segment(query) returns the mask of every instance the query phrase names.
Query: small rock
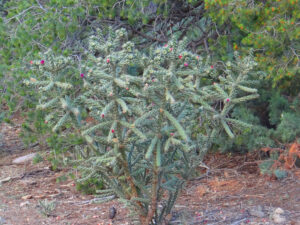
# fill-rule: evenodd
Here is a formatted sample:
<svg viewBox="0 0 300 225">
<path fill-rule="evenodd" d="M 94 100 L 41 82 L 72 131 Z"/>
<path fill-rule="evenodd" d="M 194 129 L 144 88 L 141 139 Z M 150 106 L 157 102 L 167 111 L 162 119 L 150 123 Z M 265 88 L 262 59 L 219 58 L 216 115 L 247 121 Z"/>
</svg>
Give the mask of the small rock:
<svg viewBox="0 0 300 225">
<path fill-rule="evenodd" d="M 20 164 L 25 163 L 32 160 L 36 155 L 36 153 L 32 153 L 21 157 L 19 157 L 13 160 L 12 163 L 16 164 Z"/>
<path fill-rule="evenodd" d="M 280 208 L 276 208 L 274 211 L 274 214 L 284 214 L 284 210 Z"/>
<path fill-rule="evenodd" d="M 276 208 L 273 213 L 272 216 L 271 216 L 275 224 L 284 224 L 286 223 L 286 219 L 284 215 L 282 214 L 284 214 L 284 210 L 280 208 Z"/>
<path fill-rule="evenodd" d="M 31 195 L 26 195 L 21 198 L 24 200 L 30 199 L 34 196 Z"/>
<path fill-rule="evenodd" d="M 249 213 L 252 217 L 253 216 L 261 218 L 265 217 L 265 212 L 264 214 L 263 210 L 261 206 L 256 207 L 258 208 L 254 208 L 250 209 Z"/>
<path fill-rule="evenodd" d="M 273 216 L 273 220 L 275 224 L 285 224 L 286 220 L 287 219 L 283 216 L 279 214 L 274 214 Z"/>
<path fill-rule="evenodd" d="M 8 178 L 5 178 L 1 180 L 0 181 L 0 185 L 2 185 L 2 184 L 7 182 L 11 180 L 13 178 L 9 177 L 6 177 Z"/>
<path fill-rule="evenodd" d="M 115 207 L 111 207 L 109 210 L 109 219 L 113 219 L 115 216 L 117 212 L 116 208 Z"/>
<path fill-rule="evenodd" d="M 25 202 L 20 203 L 20 207 L 23 207 L 29 205 L 31 203 L 29 201 L 25 201 Z"/>
</svg>

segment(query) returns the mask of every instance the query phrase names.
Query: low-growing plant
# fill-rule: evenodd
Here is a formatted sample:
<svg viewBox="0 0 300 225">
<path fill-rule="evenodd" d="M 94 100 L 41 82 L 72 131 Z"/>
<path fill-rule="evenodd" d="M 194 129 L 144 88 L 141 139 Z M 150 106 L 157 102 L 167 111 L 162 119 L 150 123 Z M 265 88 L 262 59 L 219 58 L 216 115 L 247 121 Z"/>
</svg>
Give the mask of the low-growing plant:
<svg viewBox="0 0 300 225">
<path fill-rule="evenodd" d="M 42 154 L 37 153 L 33 159 L 33 164 L 37 164 L 43 161 L 44 160 L 42 156 L 40 155 Z"/>
<path fill-rule="evenodd" d="M 69 178 L 65 175 L 63 175 L 58 177 L 57 176 L 56 181 L 57 183 L 61 183 L 67 181 L 68 179 Z"/>
<path fill-rule="evenodd" d="M 49 216 L 53 216 L 53 211 L 55 210 L 56 206 L 56 202 L 54 201 L 49 201 L 47 199 L 39 201 L 37 207 L 39 212 L 43 215 L 48 217 Z"/>
<path fill-rule="evenodd" d="M 177 41 L 175 36 L 166 45 L 151 48 L 149 52 L 143 52 L 137 49 L 132 42 L 127 41 L 127 32 L 123 29 L 115 31 L 111 29 L 106 33 L 100 30 L 85 41 L 85 51 L 78 62 L 71 57 L 55 56 L 51 51 L 41 54 L 41 60 L 33 61 L 33 72 L 39 75 L 39 80 L 33 77 L 24 83 L 35 86 L 41 95 L 40 103 L 37 107 L 48 112 L 45 121 L 59 137 L 75 134 L 84 140 L 71 148 L 73 152 L 73 162 L 84 176 L 80 182 L 97 179 L 104 182 L 106 190 L 96 190 L 102 197 L 114 194 L 131 210 L 133 222 L 146 225 L 162 223 L 171 210 L 185 182 L 201 164 L 204 155 L 220 132 L 224 131 L 232 139 L 236 130 L 251 126 L 237 119 L 230 118 L 230 112 L 238 104 L 258 97 L 257 90 L 251 87 L 259 77 L 257 73 L 251 72 L 255 64 L 251 56 L 242 59 L 236 55 L 235 61 L 213 66 L 201 57 L 186 50 L 187 40 Z"/>
<path fill-rule="evenodd" d="M 295 167 L 300 158 L 300 146 L 296 140 L 295 142 L 291 144 L 291 145 L 284 148 L 262 148 L 262 151 L 267 153 L 271 156 L 270 157 L 262 162 L 259 166 L 261 173 L 264 174 L 271 176 L 275 176 L 278 179 L 282 179 L 286 177 L 288 173 L 286 172 L 289 170 Z"/>
<path fill-rule="evenodd" d="M 270 158 L 266 160 L 263 161 L 259 166 L 261 174 L 272 176 L 274 172 L 275 168 L 276 170 L 278 165 L 277 161 L 279 157 L 279 150 L 283 151 L 280 149 L 276 149 L 266 148 L 261 149 L 265 152 L 269 152 L 270 156 Z"/>
</svg>

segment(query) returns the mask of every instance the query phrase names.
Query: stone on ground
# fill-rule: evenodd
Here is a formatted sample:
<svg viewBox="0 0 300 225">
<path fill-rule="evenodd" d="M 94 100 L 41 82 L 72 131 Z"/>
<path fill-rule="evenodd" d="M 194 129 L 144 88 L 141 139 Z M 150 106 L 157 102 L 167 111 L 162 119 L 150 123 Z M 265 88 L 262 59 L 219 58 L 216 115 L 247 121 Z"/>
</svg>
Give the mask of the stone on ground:
<svg viewBox="0 0 300 225">
<path fill-rule="evenodd" d="M 14 164 L 21 164 L 31 161 L 36 155 L 36 153 L 33 153 L 20 157 L 17 158 L 12 161 Z"/>
</svg>

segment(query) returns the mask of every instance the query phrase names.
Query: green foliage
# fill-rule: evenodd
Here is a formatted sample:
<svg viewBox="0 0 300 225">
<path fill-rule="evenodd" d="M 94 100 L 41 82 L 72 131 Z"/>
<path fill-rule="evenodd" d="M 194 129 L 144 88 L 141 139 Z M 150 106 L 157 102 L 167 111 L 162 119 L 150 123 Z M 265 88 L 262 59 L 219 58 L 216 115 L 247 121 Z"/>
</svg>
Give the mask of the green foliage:
<svg viewBox="0 0 300 225">
<path fill-rule="evenodd" d="M 68 180 L 68 177 L 66 175 L 62 175 L 62 176 L 57 177 L 56 182 L 59 183 L 63 182 Z"/>
<path fill-rule="evenodd" d="M 46 199 L 44 200 L 39 201 L 37 207 L 39 212 L 43 215 L 48 217 L 49 216 L 54 215 L 52 214 L 56 207 L 56 202 L 54 201 L 49 201 Z"/>
<path fill-rule="evenodd" d="M 232 118 L 239 119 L 249 124 L 252 124 L 253 126 L 246 129 L 240 129 L 236 131 L 236 137 L 230 140 L 226 140 L 226 135 L 221 135 L 216 139 L 215 143 L 217 148 L 223 152 L 231 152 L 246 153 L 250 151 L 259 149 L 263 147 L 275 147 L 276 145 L 272 137 L 273 131 L 268 129 L 260 124 L 259 118 L 254 115 L 253 111 L 243 105 L 235 108 L 232 113 Z"/>
<path fill-rule="evenodd" d="M 251 72 L 255 65 L 251 56 L 240 59 L 236 54 L 236 60 L 213 69 L 207 60 L 186 50 L 187 40 L 179 41 L 174 37 L 163 47 L 152 48 L 147 53 L 139 51 L 128 39 L 128 33 L 123 29 L 118 30 L 108 29 L 108 32 L 98 30 L 83 42 L 87 50 L 83 53 L 79 63 L 71 57 L 57 56 L 50 50 L 40 55 L 44 63 L 34 61 L 32 69 L 37 76 L 24 81 L 25 84 L 38 90 L 41 97 L 37 108 L 43 110 L 47 113 L 45 120 L 52 130 L 58 133 L 52 144 L 60 145 L 59 139 L 72 134 L 83 141 L 67 147 L 64 155 L 70 154 L 71 162 L 85 175 L 78 182 L 102 181 L 108 189 L 97 192 L 103 197 L 114 194 L 131 210 L 134 219 L 143 224 L 161 223 L 165 216 L 169 214 L 186 179 L 190 177 L 208 149 L 220 132 L 225 132 L 230 138 L 234 138 L 236 128 L 251 126 L 241 121 L 230 117 L 230 113 L 236 105 L 258 97 L 257 90 L 252 87 L 253 81 L 259 78 L 259 74 Z M 193 134 L 196 123 L 199 127 L 199 133 Z M 201 154 L 197 154 L 196 148 L 201 148 Z M 137 68 L 134 73 L 130 73 L 133 67 Z M 158 208 L 157 204 L 162 204 L 163 208 Z"/>
<path fill-rule="evenodd" d="M 269 107 L 269 112 L 270 110 L 269 117 L 270 122 L 272 125 L 276 125 L 280 122 L 282 114 L 282 113 L 288 111 L 290 105 L 287 99 L 282 96 L 277 92 L 275 92 L 272 96 L 270 100 Z"/>
<path fill-rule="evenodd" d="M 33 159 L 33 164 L 37 164 L 43 161 L 43 158 L 38 152 Z"/>
<path fill-rule="evenodd" d="M 2 43 L 0 51 L 0 66 L 1 70 L 0 77 L 0 89 L 6 87 L 7 91 L 4 96 L 0 101 L 8 106 L 10 113 L 15 111 L 25 106 L 28 109 L 35 107 L 38 97 L 34 91 L 25 88 L 20 84 L 22 80 L 29 77 L 28 69 L 32 59 L 37 56 L 38 52 L 50 46 L 55 51 L 62 53 L 63 49 L 65 54 L 69 54 L 70 44 L 77 39 L 82 29 L 80 25 L 87 16 L 84 9 L 84 4 L 75 7 L 65 1 L 59 3 L 61 8 L 57 8 L 58 4 L 53 1 L 42 2 L 36 1 L 18 0 L 16 1 L 7 1 L 3 6 L 6 12 L 1 19 L 0 24 L 0 42 Z"/>
<path fill-rule="evenodd" d="M 275 137 L 276 137 L 281 141 L 284 143 L 288 143 L 292 142 L 296 140 L 296 138 L 300 136 L 300 114 L 298 113 L 283 113 L 281 116 L 281 121 L 278 126 L 275 132 Z"/>
<path fill-rule="evenodd" d="M 76 48 L 77 41 L 81 41 L 86 38 L 87 32 L 100 27 L 106 27 L 106 24 L 114 20 L 124 22 L 124 27 L 129 27 L 133 30 L 133 25 L 141 27 L 138 30 L 145 29 L 145 24 L 153 24 L 157 17 L 161 17 L 161 19 L 167 21 L 168 14 L 173 10 L 183 7 L 187 10 L 198 2 L 194 0 L 184 1 L 179 1 L 172 5 L 167 1 L 121 1 L 115 0 L 111 1 L 103 0 L 99 1 L 91 0 L 82 1 L 74 0 L 63 1 L 57 0 L 46 1 L 22 0 L 15 1 L 1 1 L 0 6 L 0 41 L 2 44 L 0 50 L 0 90 L 5 86 L 8 90 L 1 102 L 7 104 L 11 113 L 23 107 L 32 109 L 35 105 L 39 97 L 35 95 L 34 90 L 30 90 L 19 84 L 30 75 L 28 70 L 32 59 L 37 58 L 38 52 L 51 48 L 55 52 L 68 56 L 78 52 Z M 154 33 L 161 29 L 161 25 L 154 25 Z"/>
<path fill-rule="evenodd" d="M 282 179 L 287 177 L 287 172 L 284 170 L 277 169 L 274 171 L 274 175 L 275 175 L 277 179 Z"/>
<path fill-rule="evenodd" d="M 38 142 L 41 146 L 46 146 L 45 135 L 49 133 L 48 132 L 49 129 L 47 125 L 44 121 L 45 112 L 44 112 L 40 110 L 36 110 L 27 113 L 23 113 L 23 116 L 27 116 L 25 121 L 22 125 L 22 131 L 20 135 L 20 136 L 23 140 L 24 144 L 29 145 L 29 144 Z"/>
<path fill-rule="evenodd" d="M 270 154 L 270 158 L 262 162 L 259 166 L 261 173 L 264 174 L 271 176 L 273 175 L 278 179 L 282 179 L 286 177 L 287 177 L 287 171 L 276 167 L 276 163 L 278 163 L 279 155 L 278 151 L 271 151 Z"/>
<path fill-rule="evenodd" d="M 229 57 L 223 54 L 222 50 L 237 50 L 246 51 L 250 48 L 255 48 L 255 52 L 256 60 L 259 64 L 261 70 L 268 72 L 267 78 L 271 80 L 274 86 L 279 87 L 284 90 L 288 90 L 291 94 L 296 95 L 299 88 L 299 53 L 297 53 L 299 48 L 299 27 L 296 22 L 299 20 L 300 8 L 298 0 L 290 0 L 254 1 L 250 2 L 246 0 L 225 0 L 215 1 L 205 0 L 205 7 L 208 11 L 209 15 L 219 26 L 221 30 L 230 27 L 231 36 L 223 35 L 218 38 L 218 43 L 211 49 L 220 53 L 222 57 Z"/>
<path fill-rule="evenodd" d="M 266 160 L 260 164 L 259 167 L 262 174 L 272 175 L 273 171 L 271 169 L 274 163 L 274 160 Z"/>
<path fill-rule="evenodd" d="M 47 141 L 47 145 L 51 150 L 50 154 L 47 160 L 51 162 L 53 170 L 57 170 L 61 167 L 65 167 L 70 165 L 70 158 L 80 158 L 84 157 L 85 152 L 84 152 L 80 150 L 76 151 L 77 148 L 83 144 L 84 141 L 82 137 L 81 137 L 76 134 L 66 131 L 63 135 L 59 135 L 55 133 L 50 132 L 50 134 L 46 141 Z"/>
<path fill-rule="evenodd" d="M 299 113 L 300 106 L 298 97 L 294 97 L 294 101 L 291 97 L 283 96 L 277 92 L 259 91 L 262 93 L 260 99 L 247 105 L 247 107 L 244 105 L 236 107 L 232 112 L 231 116 L 253 125 L 251 128 L 236 131 L 236 137 L 230 140 L 226 140 L 226 136 L 220 135 L 216 140 L 214 147 L 224 152 L 232 151 L 237 152 L 246 152 L 259 149 L 263 147 L 280 147 L 277 142 L 286 143 L 290 143 L 296 140 L 299 135 Z M 265 102 L 269 102 L 268 106 Z"/>
<path fill-rule="evenodd" d="M 277 151 L 270 151 L 270 158 L 262 162 L 259 166 L 260 170 L 262 174 L 266 174 L 270 176 L 273 175 L 275 170 L 277 170 L 276 166 L 275 168 L 274 165 L 277 160 L 278 160 L 279 156 L 279 152 Z"/>
<path fill-rule="evenodd" d="M 104 185 L 102 181 L 97 179 L 98 178 L 88 178 L 90 179 L 86 179 L 82 182 L 77 183 L 76 186 L 77 191 L 79 191 L 85 194 L 90 195 L 96 194 L 96 191 L 104 188 Z"/>
</svg>

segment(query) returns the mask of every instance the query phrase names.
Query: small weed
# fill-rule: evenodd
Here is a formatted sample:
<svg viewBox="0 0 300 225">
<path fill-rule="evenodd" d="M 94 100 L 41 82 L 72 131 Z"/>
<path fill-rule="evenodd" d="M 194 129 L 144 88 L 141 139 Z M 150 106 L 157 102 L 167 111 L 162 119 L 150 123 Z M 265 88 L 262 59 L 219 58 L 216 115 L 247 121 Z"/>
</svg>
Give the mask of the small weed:
<svg viewBox="0 0 300 225">
<path fill-rule="evenodd" d="M 55 201 L 48 201 L 46 198 L 45 200 L 39 201 L 38 205 L 37 206 L 38 210 L 41 214 L 46 216 L 49 217 L 47 216 L 51 216 L 53 215 L 52 213 L 55 209 L 56 208 L 56 204 Z"/>
<path fill-rule="evenodd" d="M 43 161 L 43 158 L 38 152 L 33 159 L 33 164 L 37 164 Z"/>
<path fill-rule="evenodd" d="M 296 141 L 290 145 L 289 149 L 269 148 L 262 148 L 261 150 L 267 153 L 269 153 L 270 157 L 270 158 L 262 162 L 259 166 L 260 170 L 262 174 L 266 174 L 270 176 L 274 176 L 278 179 L 282 179 L 288 176 L 287 170 L 289 170 L 295 167 L 297 163 L 297 159 L 299 159 L 300 157 L 300 144 Z"/>
<path fill-rule="evenodd" d="M 63 175 L 58 177 L 57 176 L 56 182 L 59 183 L 66 181 L 68 178 L 67 176 Z"/>
</svg>

